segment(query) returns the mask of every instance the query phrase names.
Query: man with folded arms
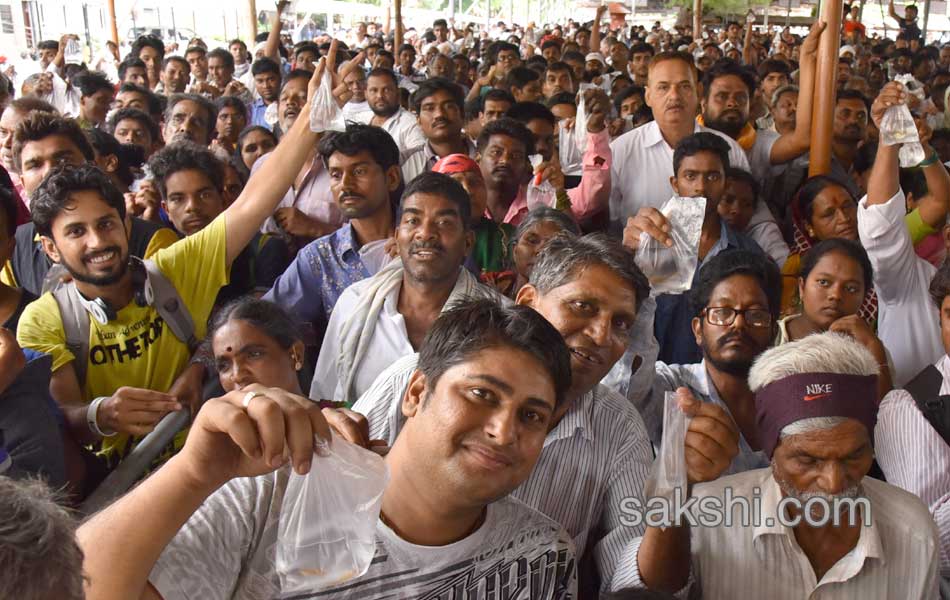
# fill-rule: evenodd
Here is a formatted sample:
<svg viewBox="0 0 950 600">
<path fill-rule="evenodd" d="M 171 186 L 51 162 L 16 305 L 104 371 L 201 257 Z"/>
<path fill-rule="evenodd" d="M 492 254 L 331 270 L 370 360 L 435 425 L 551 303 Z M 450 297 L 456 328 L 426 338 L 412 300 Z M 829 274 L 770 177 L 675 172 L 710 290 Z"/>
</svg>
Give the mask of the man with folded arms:
<svg viewBox="0 0 950 600">
<path fill-rule="evenodd" d="M 937 531 L 926 507 L 913 494 L 866 476 L 873 460 L 872 436 L 877 415 L 877 362 L 868 350 L 850 338 L 832 332 L 814 335 L 771 349 L 758 358 L 749 375 L 749 383 L 755 395 L 759 441 L 772 467 L 749 471 L 693 487 L 692 495 L 700 500 L 690 508 L 699 527 L 684 523 L 664 529 L 649 526 L 638 551 L 639 572 L 650 588 L 672 592 L 690 586 L 707 598 L 766 598 L 777 600 L 823 597 L 869 600 L 880 598 L 933 599 L 937 593 Z M 755 510 L 736 509 L 735 498 L 761 502 L 757 522 L 743 523 L 743 519 L 755 518 Z M 713 513 L 697 508 L 714 499 L 726 510 Z M 709 516 L 726 517 L 720 523 L 710 523 Z M 687 451 L 687 470 L 696 462 Z"/>
</svg>

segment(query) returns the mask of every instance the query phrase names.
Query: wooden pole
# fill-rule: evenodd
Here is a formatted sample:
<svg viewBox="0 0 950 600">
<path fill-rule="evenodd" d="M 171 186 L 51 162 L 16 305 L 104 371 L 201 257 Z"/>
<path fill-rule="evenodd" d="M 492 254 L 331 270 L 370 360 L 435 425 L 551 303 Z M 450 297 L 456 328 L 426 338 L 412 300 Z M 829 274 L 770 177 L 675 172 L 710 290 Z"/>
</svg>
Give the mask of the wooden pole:
<svg viewBox="0 0 950 600">
<path fill-rule="evenodd" d="M 110 27 L 111 39 L 118 47 L 119 42 L 115 6 L 115 0 L 108 0 L 107 4 Z"/>
<path fill-rule="evenodd" d="M 826 174 L 830 171 L 833 118 L 836 96 L 836 78 L 843 4 L 841 0 L 823 0 L 820 17 L 827 25 L 819 40 L 815 92 L 810 147 L 809 176 Z"/>
<path fill-rule="evenodd" d="M 256 0 L 248 0 L 247 3 L 245 19 L 246 19 L 246 29 L 249 35 L 247 42 L 248 42 L 248 46 L 253 46 L 258 32 L 258 25 L 256 4 Z"/>
<path fill-rule="evenodd" d="M 394 53 L 397 57 L 399 54 L 399 49 L 403 43 L 402 16 L 402 0 L 393 0 L 394 22 L 395 29 L 394 38 Z"/>
<path fill-rule="evenodd" d="M 702 0 L 693 0 L 693 39 L 696 43 L 700 43 L 702 36 Z"/>
</svg>

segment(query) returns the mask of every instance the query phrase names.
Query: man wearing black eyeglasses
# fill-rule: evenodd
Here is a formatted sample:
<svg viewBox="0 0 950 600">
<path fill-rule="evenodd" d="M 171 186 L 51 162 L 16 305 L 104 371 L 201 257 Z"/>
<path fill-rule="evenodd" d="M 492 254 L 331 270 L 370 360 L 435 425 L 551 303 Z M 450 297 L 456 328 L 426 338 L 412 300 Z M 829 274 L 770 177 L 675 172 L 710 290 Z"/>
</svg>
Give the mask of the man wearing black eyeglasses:
<svg viewBox="0 0 950 600">
<path fill-rule="evenodd" d="M 688 295 L 694 316 L 691 324 L 696 343 L 702 351 L 703 361 L 696 364 L 670 365 L 657 361 L 656 378 L 651 392 L 638 407 L 643 417 L 652 442 L 659 448 L 662 435 L 664 394 L 682 387 L 688 388 L 696 398 L 723 406 L 729 413 L 740 431 L 739 452 L 723 475 L 769 466 L 769 461 L 761 449 L 756 431 L 754 395 L 749 388 L 747 377 L 754 360 L 771 345 L 776 335 L 781 293 L 781 277 L 777 265 L 760 253 L 744 250 L 731 250 L 719 254 L 707 261 L 699 272 Z"/>
</svg>

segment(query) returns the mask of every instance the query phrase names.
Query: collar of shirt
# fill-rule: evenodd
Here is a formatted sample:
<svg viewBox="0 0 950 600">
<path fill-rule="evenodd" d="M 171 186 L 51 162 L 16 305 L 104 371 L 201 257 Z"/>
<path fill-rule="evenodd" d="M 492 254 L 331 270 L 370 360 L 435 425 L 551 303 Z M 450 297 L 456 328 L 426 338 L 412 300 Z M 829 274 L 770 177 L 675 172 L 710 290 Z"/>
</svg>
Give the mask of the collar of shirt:
<svg viewBox="0 0 950 600">
<path fill-rule="evenodd" d="M 575 400 L 562 418 L 546 437 L 543 446 L 545 447 L 560 440 L 572 438 L 578 433 L 587 441 L 593 441 L 591 429 L 591 414 L 594 406 L 596 387 Z"/>
<path fill-rule="evenodd" d="M 944 354 L 934 365 L 944 378 L 939 391 L 939 395 L 950 395 L 950 356 Z"/>
<path fill-rule="evenodd" d="M 661 143 L 667 144 L 656 121 L 652 121 L 642 126 L 642 127 L 646 129 L 643 138 L 643 146 L 648 147 Z M 708 130 L 698 123 L 694 123 L 694 133 Z"/>
<path fill-rule="evenodd" d="M 423 153 L 429 171 L 441 157 L 437 155 L 432 147 L 430 142 L 427 141 L 423 148 Z M 463 133 L 462 138 L 466 145 L 467 152 L 465 153 L 470 157 L 474 157 L 476 153 L 476 147 L 468 137 L 468 136 Z"/>
<path fill-rule="evenodd" d="M 526 196 L 527 194 L 527 185 L 522 185 L 519 189 L 517 196 L 512 202 L 502 222 L 517 225 L 528 212 Z"/>
<path fill-rule="evenodd" d="M 785 547 L 795 553 L 800 553 L 807 566 L 808 561 L 794 537 L 794 531 L 780 522 L 778 512 L 783 496 L 770 468 L 763 471 L 763 478 L 760 484 L 761 494 L 761 518 L 759 524 L 753 527 L 753 543 L 760 558 L 766 561 L 771 555 L 765 545 L 773 543 L 781 543 L 781 537 L 785 537 L 788 542 Z M 872 509 L 870 517 L 870 527 L 861 526 L 859 538 L 854 548 L 834 565 L 815 585 L 845 582 L 859 573 L 866 559 L 875 558 L 883 561 L 885 557 L 879 529 L 876 525 Z M 802 570 L 814 577 L 814 571 L 810 568 Z"/>
<path fill-rule="evenodd" d="M 348 221 L 333 233 L 337 248 L 340 256 L 346 258 L 348 253 L 352 253 L 357 257 L 359 256 L 358 252 L 359 248 L 358 244 L 355 238 L 355 233 L 353 229 L 352 224 Z"/>
</svg>

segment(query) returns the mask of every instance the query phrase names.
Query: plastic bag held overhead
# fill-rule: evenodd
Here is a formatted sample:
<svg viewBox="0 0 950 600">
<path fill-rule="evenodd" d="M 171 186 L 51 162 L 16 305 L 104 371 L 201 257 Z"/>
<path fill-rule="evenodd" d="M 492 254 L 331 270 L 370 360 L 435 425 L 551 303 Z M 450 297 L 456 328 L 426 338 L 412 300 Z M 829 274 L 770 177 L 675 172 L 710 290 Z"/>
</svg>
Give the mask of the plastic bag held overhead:
<svg viewBox="0 0 950 600">
<path fill-rule="evenodd" d="M 331 445 L 316 439 L 330 454 L 314 458 L 310 472 L 303 476 L 291 472 L 280 513 L 276 554 L 276 566 L 283 594 L 315 591 L 338 585 L 364 574 L 369 567 L 376 550 L 376 529 L 384 491 L 389 479 L 388 469 L 381 456 L 334 436 Z"/>
<path fill-rule="evenodd" d="M 312 101 L 310 113 L 310 125 L 311 131 L 318 133 L 329 131 L 346 131 L 344 115 L 333 94 L 332 78 L 328 70 L 325 70 L 318 88 Z"/>
<path fill-rule="evenodd" d="M 886 109 L 881 122 L 880 132 L 882 144 L 889 146 L 900 144 L 899 157 L 900 166 L 904 168 L 913 167 L 925 160 L 926 156 L 918 136 L 917 128 L 910 110 L 906 104 L 898 104 Z M 898 75 L 894 80 L 903 84 L 908 93 L 915 93 L 915 81 L 911 75 Z"/>
<path fill-rule="evenodd" d="M 669 235 L 673 243 L 669 248 L 653 238 L 645 232 L 641 233 L 639 246 L 636 255 L 636 263 L 648 278 L 652 288 L 651 295 L 682 293 L 690 289 L 698 263 L 698 250 L 701 232 L 705 216 L 706 199 L 701 197 L 685 197 L 673 196 L 662 208 L 660 212 L 667 218 L 670 228 Z"/>
</svg>

